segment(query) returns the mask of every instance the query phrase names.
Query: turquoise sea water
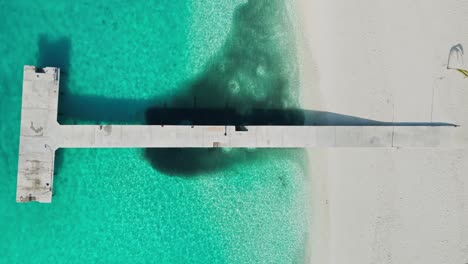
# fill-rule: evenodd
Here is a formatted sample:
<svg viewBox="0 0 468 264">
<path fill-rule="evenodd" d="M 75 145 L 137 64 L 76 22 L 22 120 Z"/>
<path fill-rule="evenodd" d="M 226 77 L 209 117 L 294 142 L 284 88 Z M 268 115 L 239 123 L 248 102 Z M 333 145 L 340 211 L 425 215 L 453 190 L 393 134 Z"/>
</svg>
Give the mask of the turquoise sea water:
<svg viewBox="0 0 468 264">
<path fill-rule="evenodd" d="M 251 108 L 281 108 L 297 106 L 297 69 L 294 56 L 294 43 L 283 2 L 279 0 L 236 1 L 187 0 L 169 1 L 44 1 L 0 1 L 0 148 L 0 263 L 300 263 L 304 256 L 307 206 L 304 186 L 307 180 L 305 154 L 300 150 L 182 150 L 98 149 L 70 149 L 57 151 L 53 204 L 15 204 L 15 195 L 23 65 L 58 66 L 62 71 L 60 106 L 62 123 L 145 123 L 144 112 L 148 107 L 158 105 L 189 106 L 195 96 L 199 105 L 216 108 L 228 104 L 241 113 L 248 113 Z"/>
</svg>

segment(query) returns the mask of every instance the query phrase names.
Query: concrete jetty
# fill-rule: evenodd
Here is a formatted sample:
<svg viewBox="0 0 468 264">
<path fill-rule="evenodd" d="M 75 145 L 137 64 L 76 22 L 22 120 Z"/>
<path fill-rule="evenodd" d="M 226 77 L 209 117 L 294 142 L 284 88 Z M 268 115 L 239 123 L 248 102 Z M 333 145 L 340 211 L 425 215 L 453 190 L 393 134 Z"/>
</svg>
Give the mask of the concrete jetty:
<svg viewBox="0 0 468 264">
<path fill-rule="evenodd" d="M 40 69 L 33 66 L 24 66 L 20 140 L 17 182 L 17 202 L 26 202 L 35 201 L 49 204 L 52 200 L 55 151 L 60 148 L 217 148 L 221 147 L 232 148 L 309 148 L 314 147 L 327 148 L 331 147 L 348 148 L 415 148 L 458 147 L 468 145 L 468 136 L 461 128 L 446 126 L 283 126 L 247 126 L 245 131 L 236 131 L 236 126 L 166 126 L 156 125 L 152 126 L 138 125 L 59 125 L 57 121 L 58 98 L 60 75 L 60 69 L 49 67 Z"/>
</svg>

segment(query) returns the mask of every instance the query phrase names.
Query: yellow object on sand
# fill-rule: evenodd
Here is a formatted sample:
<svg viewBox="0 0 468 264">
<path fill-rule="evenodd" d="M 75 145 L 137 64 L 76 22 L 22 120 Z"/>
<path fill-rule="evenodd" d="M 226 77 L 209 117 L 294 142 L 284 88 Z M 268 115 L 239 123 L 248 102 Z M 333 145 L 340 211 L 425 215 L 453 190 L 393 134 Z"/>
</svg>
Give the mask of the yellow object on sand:
<svg viewBox="0 0 468 264">
<path fill-rule="evenodd" d="M 466 79 L 468 76 L 468 70 L 460 69 L 455 69 L 464 75 Z"/>
</svg>

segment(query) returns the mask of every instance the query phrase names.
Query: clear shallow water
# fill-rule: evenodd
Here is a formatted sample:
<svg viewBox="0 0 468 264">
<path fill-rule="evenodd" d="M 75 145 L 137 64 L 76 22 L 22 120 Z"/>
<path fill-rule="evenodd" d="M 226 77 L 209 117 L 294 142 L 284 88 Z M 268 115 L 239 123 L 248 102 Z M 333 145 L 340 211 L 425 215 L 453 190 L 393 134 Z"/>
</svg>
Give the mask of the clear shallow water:
<svg viewBox="0 0 468 264">
<path fill-rule="evenodd" d="M 219 107 L 227 102 L 243 113 L 254 107 L 277 108 L 297 105 L 297 90 L 293 49 L 279 1 L 252 1 L 246 5 L 244 1 L 134 1 L 131 5 L 126 1 L 56 1 L 39 3 L 28 1 L 0 1 L 0 48 L 0 121 L 0 194 L 0 263 L 15 263 L 25 259 L 32 263 L 44 263 L 52 261 L 76 263 L 90 262 L 113 263 L 136 262 L 176 263 L 297 263 L 302 259 L 306 226 L 304 185 L 306 180 L 304 153 L 299 150 L 225 150 L 197 153 L 197 158 L 187 160 L 191 153 L 163 153 L 175 158 L 173 164 L 163 167 L 148 162 L 148 153 L 139 149 L 60 150 L 57 155 L 54 203 L 48 204 L 15 204 L 16 171 L 21 98 L 22 68 L 24 64 L 60 66 L 64 71 L 61 87 L 61 123 L 144 123 L 144 111 L 149 106 L 165 104 L 177 106 L 189 105 L 194 96 L 207 107 Z M 189 163 L 184 171 L 177 170 L 177 164 Z"/>
</svg>

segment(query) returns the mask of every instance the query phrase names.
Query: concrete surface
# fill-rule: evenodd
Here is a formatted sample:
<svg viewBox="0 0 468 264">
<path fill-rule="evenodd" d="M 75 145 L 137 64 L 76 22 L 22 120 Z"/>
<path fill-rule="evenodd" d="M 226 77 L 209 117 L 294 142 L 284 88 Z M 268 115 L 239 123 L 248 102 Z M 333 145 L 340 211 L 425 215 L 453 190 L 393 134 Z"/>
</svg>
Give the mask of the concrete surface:
<svg viewBox="0 0 468 264">
<path fill-rule="evenodd" d="M 461 128 L 448 126 L 438 127 L 412 127 L 394 126 L 366 127 L 352 127 L 274 126 L 248 126 L 246 131 L 236 131 L 234 126 L 180 126 L 88 125 L 59 125 L 57 121 L 57 113 L 60 72 L 58 68 L 37 69 L 32 66 L 24 66 L 23 94 L 17 192 L 17 202 L 37 201 L 42 202 L 51 202 L 52 194 L 55 150 L 59 148 L 211 148 L 216 147 L 239 148 L 268 148 L 321 147 L 395 148 L 410 147 L 418 148 L 437 147 L 454 147 L 468 143 L 468 138 Z"/>
</svg>

